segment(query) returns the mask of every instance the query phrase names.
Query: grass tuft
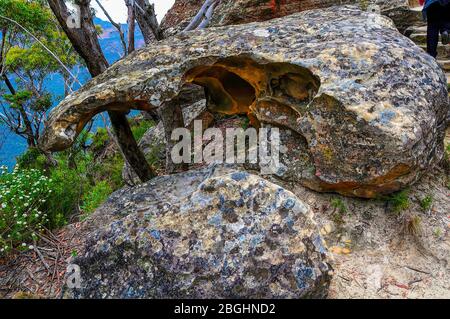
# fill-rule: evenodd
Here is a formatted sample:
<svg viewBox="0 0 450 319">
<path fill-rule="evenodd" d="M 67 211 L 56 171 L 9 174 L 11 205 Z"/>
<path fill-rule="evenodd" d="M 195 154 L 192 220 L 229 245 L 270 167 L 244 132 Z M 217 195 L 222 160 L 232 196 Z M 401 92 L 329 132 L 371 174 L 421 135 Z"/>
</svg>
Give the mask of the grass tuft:
<svg viewBox="0 0 450 319">
<path fill-rule="evenodd" d="M 335 208 L 334 209 L 332 214 L 333 220 L 335 224 L 340 225 L 344 224 L 344 217 L 348 212 L 347 206 L 346 205 L 342 199 L 338 198 L 334 198 L 331 203 L 331 207 Z"/>
<path fill-rule="evenodd" d="M 425 211 L 429 211 L 431 209 L 433 202 L 433 197 L 431 195 L 427 195 L 425 198 L 420 201 L 420 205 L 423 210 Z"/>
<path fill-rule="evenodd" d="M 410 207 L 409 190 L 408 189 L 392 194 L 384 199 L 386 200 L 386 201 L 392 210 L 393 212 L 398 214 L 404 211 Z"/>
</svg>

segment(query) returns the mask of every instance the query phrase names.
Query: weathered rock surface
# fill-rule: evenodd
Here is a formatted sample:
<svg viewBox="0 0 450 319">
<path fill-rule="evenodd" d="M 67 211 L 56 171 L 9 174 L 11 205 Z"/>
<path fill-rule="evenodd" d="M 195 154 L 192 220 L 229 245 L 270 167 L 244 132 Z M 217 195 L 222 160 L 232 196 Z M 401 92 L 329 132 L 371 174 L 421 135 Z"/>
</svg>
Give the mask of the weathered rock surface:
<svg viewBox="0 0 450 319">
<path fill-rule="evenodd" d="M 359 5 L 364 10 L 370 6 L 377 5 L 383 14 L 391 18 L 402 33 L 406 28 L 419 22 L 422 20 L 420 12 L 411 10 L 407 0 L 367 0 L 363 1 L 359 0 L 222 0 L 216 8 L 210 26 L 219 26 L 241 24 L 253 22 L 259 22 L 281 17 L 308 10 L 324 8 L 336 5 L 355 4 Z M 173 35 L 183 30 L 189 23 L 201 7 L 205 0 L 176 0 L 174 5 L 165 16 L 162 22 L 162 28 L 167 35 Z"/>
<path fill-rule="evenodd" d="M 309 163 L 314 166 L 314 174 L 301 182 L 313 189 L 321 191 L 333 191 L 352 196 L 371 197 L 396 191 L 416 181 L 426 171 L 443 157 L 443 141 L 449 108 L 445 75 L 435 61 L 407 38 L 400 35 L 390 20 L 379 15 L 361 11 L 354 7 L 332 7 L 327 9 L 308 11 L 267 22 L 197 31 L 177 36 L 139 51 L 118 63 L 61 103 L 51 114 L 41 142 L 44 148 L 50 150 L 61 150 L 71 145 L 86 122 L 95 114 L 108 108 L 125 110 L 129 108 L 158 107 L 175 98 L 185 83 L 193 83 L 206 87 L 208 92 L 208 108 L 212 111 L 228 114 L 248 114 L 255 124 L 269 124 L 287 128 L 303 137 L 297 143 L 303 143 Z"/>
<path fill-rule="evenodd" d="M 157 178 L 152 182 L 135 188 L 122 190 L 114 194 L 105 205 L 94 214 L 89 222 L 101 229 L 93 232 L 86 242 L 84 254 L 73 261 L 81 268 L 83 290 L 66 290 L 65 296 L 69 298 L 283 298 L 326 297 L 332 270 L 327 260 L 325 246 L 314 222 L 312 210 L 289 191 L 258 177 L 245 172 L 208 168 L 204 170 Z"/>
</svg>

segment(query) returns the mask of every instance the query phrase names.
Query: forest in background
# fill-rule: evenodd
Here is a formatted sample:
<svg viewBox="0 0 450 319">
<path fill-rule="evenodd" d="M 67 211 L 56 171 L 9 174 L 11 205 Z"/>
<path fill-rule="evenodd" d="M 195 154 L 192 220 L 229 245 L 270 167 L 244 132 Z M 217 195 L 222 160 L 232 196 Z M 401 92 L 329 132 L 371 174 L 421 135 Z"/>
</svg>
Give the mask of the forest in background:
<svg viewBox="0 0 450 319">
<path fill-rule="evenodd" d="M 74 1 L 90 10 L 85 14 L 94 28 L 89 36 L 94 37 L 98 44 L 98 51 L 101 61 L 92 61 L 86 65 L 86 57 L 75 50 L 74 45 L 79 45 L 84 41 L 73 34 L 69 37 L 58 19 L 74 13 L 70 7 L 65 7 L 64 1 L 24 0 L 0 0 L 0 150 L 2 159 L 0 177 L 0 255 L 17 250 L 27 250 L 38 239 L 40 233 L 61 227 L 75 218 L 83 218 L 98 207 L 112 192 L 123 186 L 122 173 L 124 159 L 117 147 L 108 116 L 99 116 L 90 123 L 70 150 L 56 154 L 44 153 L 39 147 L 39 138 L 49 111 L 68 95 L 78 89 L 92 76 L 96 76 L 93 63 L 104 64 L 103 69 L 145 44 L 151 29 L 144 38 L 141 28 L 146 23 L 132 24 L 133 32 L 129 32 L 128 24 L 120 24 L 113 21 L 103 21 L 95 17 L 95 12 L 90 6 L 89 1 Z M 130 126 L 133 138 L 138 141 L 155 122 L 145 119 L 136 112 L 129 116 Z M 140 5 L 154 14 L 154 7 L 147 1 L 141 1 Z M 136 20 L 136 10 L 129 9 L 130 20 Z M 109 18 L 108 12 L 101 6 Z M 14 154 L 21 154 L 16 159 Z"/>
</svg>

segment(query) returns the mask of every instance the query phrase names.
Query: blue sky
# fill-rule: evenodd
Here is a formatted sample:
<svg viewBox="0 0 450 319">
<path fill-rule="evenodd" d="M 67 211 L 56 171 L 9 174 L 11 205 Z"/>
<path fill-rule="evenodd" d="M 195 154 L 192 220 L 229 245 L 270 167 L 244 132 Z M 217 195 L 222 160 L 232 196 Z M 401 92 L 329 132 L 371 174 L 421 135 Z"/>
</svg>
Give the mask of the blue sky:
<svg viewBox="0 0 450 319">
<path fill-rule="evenodd" d="M 107 10 L 113 19 L 117 22 L 126 23 L 127 19 L 127 12 L 124 0 L 99 0 L 102 4 Z M 166 12 L 171 8 L 175 1 L 176 0 L 149 0 L 155 4 L 155 9 L 159 22 L 163 18 Z M 91 1 L 92 6 L 97 9 L 97 16 L 104 20 L 108 20 L 103 14 L 98 8 L 96 1 Z"/>
</svg>

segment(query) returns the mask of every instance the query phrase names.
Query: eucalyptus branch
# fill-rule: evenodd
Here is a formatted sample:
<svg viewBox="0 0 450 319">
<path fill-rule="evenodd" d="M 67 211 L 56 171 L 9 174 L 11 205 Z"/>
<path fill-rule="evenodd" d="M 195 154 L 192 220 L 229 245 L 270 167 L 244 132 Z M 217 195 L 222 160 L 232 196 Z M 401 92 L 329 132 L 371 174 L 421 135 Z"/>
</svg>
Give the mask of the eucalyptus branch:
<svg viewBox="0 0 450 319">
<path fill-rule="evenodd" d="M 206 0 L 198 12 L 194 17 L 187 27 L 183 30 L 185 32 L 197 29 L 206 27 L 209 22 L 214 10 L 214 8 L 218 1 L 216 0 Z M 209 14 L 209 19 L 208 17 Z"/>
<path fill-rule="evenodd" d="M 96 0 L 96 2 L 105 15 L 113 26 L 118 30 L 120 38 L 120 40 L 124 50 L 124 55 L 126 55 L 127 51 L 127 47 L 124 34 L 120 24 L 116 23 L 111 17 L 108 12 L 101 3 L 100 0 Z"/>
<path fill-rule="evenodd" d="M 78 82 L 81 87 L 82 84 L 75 77 L 67 66 L 58 58 L 56 54 L 55 54 L 43 43 L 27 29 L 19 23 L 16 21 L 10 18 L 0 15 L 0 19 L 1 18 L 10 22 L 18 26 L 19 27 L 28 34 L 35 40 L 53 57 L 64 69 L 70 76 L 74 78 L 74 80 Z"/>
<path fill-rule="evenodd" d="M 202 29 L 206 28 L 209 24 L 211 20 L 214 13 L 215 6 L 219 3 L 216 1 L 211 4 L 204 16 L 203 20 L 199 25 L 197 28 L 198 29 Z"/>
</svg>

